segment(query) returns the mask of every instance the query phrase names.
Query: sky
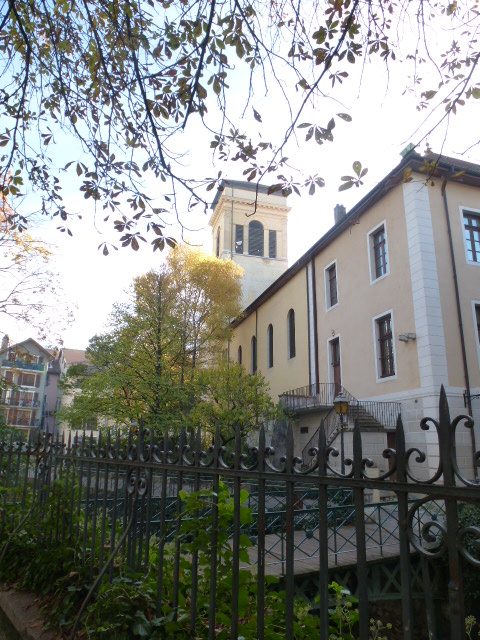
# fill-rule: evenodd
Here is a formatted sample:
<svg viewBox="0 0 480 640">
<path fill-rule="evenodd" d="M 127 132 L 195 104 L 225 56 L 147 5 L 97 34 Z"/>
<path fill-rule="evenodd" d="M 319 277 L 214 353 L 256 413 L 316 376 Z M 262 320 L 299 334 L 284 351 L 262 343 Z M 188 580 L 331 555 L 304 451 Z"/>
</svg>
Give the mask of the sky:
<svg viewBox="0 0 480 640">
<path fill-rule="evenodd" d="M 429 128 L 431 121 L 424 122 L 425 113 L 416 111 L 418 97 L 405 91 L 407 78 L 398 67 L 395 75 L 388 76 L 382 66 L 366 71 L 346 87 L 339 87 L 326 108 L 322 102 L 318 110 L 305 113 L 305 120 L 326 123 L 332 113 L 346 112 L 354 118 L 350 124 L 337 119 L 334 142 L 321 146 L 303 143 L 304 131 L 289 151 L 289 163 L 302 169 L 307 175 L 317 173 L 325 179 L 326 186 L 314 195 L 290 196 L 288 204 L 292 207 L 288 222 L 289 265 L 297 259 L 333 225 L 333 208 L 337 203 L 345 205 L 348 210 L 365 195 L 401 160 L 400 153 L 410 141 L 416 143 Z M 105 330 L 112 305 L 121 300 L 132 278 L 156 267 L 165 257 L 158 252 L 153 253 L 147 243 L 137 253 L 128 248 L 112 251 L 106 258 L 97 248 L 103 240 L 115 239 L 117 235 L 103 219 L 102 211 L 98 212 L 73 187 L 65 193 L 67 208 L 82 213 L 82 220 L 71 224 L 73 237 L 57 232 L 57 221 L 43 221 L 38 231 L 41 236 L 55 247 L 52 265 L 57 271 L 68 304 L 72 305 L 75 319 L 62 334 L 64 347 L 84 349 L 92 336 Z M 470 146 L 479 137 L 480 99 L 465 106 L 426 139 L 433 150 L 480 164 L 480 146 Z M 226 165 L 212 162 L 212 157 L 202 144 L 201 133 L 195 123 L 185 132 L 184 147 L 191 152 L 184 160 L 184 169 L 194 175 L 205 171 L 205 166 L 211 164 L 211 176 L 221 169 L 226 178 L 242 179 L 243 166 L 233 163 Z M 264 136 L 273 135 L 280 130 L 285 117 L 272 94 L 257 93 L 252 104 L 262 117 L 261 126 L 247 112 L 245 124 L 255 133 L 258 129 Z M 182 221 L 190 228 L 199 229 L 185 233 L 188 241 L 211 252 L 212 244 L 208 222 L 209 216 L 200 211 L 193 216 L 185 216 Z M 363 186 L 339 193 L 340 176 L 352 174 L 352 162 L 359 160 L 368 170 Z M 30 327 L 3 321 L 0 331 L 7 332 L 14 343 L 32 335 Z M 148 189 L 153 198 L 161 191 L 153 181 Z M 425 139 L 418 150 L 425 151 Z"/>
</svg>

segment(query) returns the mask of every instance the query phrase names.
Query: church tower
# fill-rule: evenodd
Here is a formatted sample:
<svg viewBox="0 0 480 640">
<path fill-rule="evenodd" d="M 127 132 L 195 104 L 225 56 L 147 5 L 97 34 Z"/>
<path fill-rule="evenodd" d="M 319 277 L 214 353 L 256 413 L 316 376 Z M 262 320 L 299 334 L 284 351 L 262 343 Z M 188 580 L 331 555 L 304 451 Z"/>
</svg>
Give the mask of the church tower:
<svg viewBox="0 0 480 640">
<path fill-rule="evenodd" d="M 214 255 L 225 260 L 232 259 L 244 269 L 242 302 L 244 308 L 254 300 L 287 269 L 287 215 L 290 210 L 285 197 L 278 193 L 268 195 L 268 187 L 259 186 L 257 191 L 257 185 L 248 182 L 229 180 L 224 180 L 219 188 L 211 206 L 213 212 L 209 222 L 212 228 L 213 246 Z"/>
</svg>

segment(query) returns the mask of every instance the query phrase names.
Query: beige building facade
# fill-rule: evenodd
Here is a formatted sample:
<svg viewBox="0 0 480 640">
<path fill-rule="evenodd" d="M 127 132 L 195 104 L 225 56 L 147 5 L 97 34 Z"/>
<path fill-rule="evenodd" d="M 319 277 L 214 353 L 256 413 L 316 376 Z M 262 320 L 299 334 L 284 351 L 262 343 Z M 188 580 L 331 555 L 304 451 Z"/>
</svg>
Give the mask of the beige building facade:
<svg viewBox="0 0 480 640">
<path fill-rule="evenodd" d="M 442 159 L 431 168 L 420 155 L 412 152 L 347 214 L 337 209 L 335 225 L 303 256 L 250 303 L 234 323 L 235 333 L 229 348 L 230 359 L 240 360 L 248 371 L 260 370 L 269 383 L 273 397 L 280 397 L 294 419 L 296 450 L 305 459 L 315 440 L 321 418 L 326 416 L 332 445 L 338 448 L 340 428 L 333 413 L 333 400 L 341 391 L 349 400 L 348 427 L 344 434 L 344 458 L 351 453 L 351 428 L 356 414 L 361 423 L 364 454 L 372 457 L 381 471 L 389 464 L 381 454 L 387 446 L 394 446 L 394 429 L 399 413 L 405 428 L 407 449 L 417 447 L 427 453 L 427 462 L 417 465 L 412 455 L 411 462 L 423 478 L 435 473 L 438 461 L 437 437 L 432 423 L 429 430 L 420 429 L 420 421 L 425 415 L 437 419 L 440 386 L 445 385 L 452 415 L 471 413 L 478 423 L 475 430 L 457 427 L 456 452 L 459 467 L 470 477 L 476 474 L 472 455 L 480 438 L 480 329 L 480 167 L 451 159 Z"/>
</svg>

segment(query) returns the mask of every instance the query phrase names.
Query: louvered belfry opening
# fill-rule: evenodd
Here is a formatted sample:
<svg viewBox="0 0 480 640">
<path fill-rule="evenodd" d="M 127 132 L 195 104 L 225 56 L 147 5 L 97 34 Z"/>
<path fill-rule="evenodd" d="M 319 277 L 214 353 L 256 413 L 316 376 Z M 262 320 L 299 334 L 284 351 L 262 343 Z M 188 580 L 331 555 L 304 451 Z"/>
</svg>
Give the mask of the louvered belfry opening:
<svg viewBox="0 0 480 640">
<path fill-rule="evenodd" d="M 249 223 L 248 242 L 248 251 L 249 255 L 262 256 L 264 255 L 264 231 L 263 226 L 260 222 L 256 221 L 252 221 Z"/>
</svg>

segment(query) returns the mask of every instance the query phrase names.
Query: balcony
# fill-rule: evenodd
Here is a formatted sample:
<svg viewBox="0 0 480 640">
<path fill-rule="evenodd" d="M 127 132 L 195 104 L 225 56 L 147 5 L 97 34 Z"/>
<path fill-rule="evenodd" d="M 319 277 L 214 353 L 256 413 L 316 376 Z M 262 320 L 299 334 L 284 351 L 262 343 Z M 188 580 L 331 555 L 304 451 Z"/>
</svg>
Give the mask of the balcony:
<svg viewBox="0 0 480 640">
<path fill-rule="evenodd" d="M 42 372 L 45 371 L 46 365 L 37 363 L 29 363 L 23 362 L 19 360 L 13 361 L 6 360 L 2 360 L 1 365 L 3 367 L 19 369 L 21 370 L 38 371 Z"/>
<path fill-rule="evenodd" d="M 339 392 L 341 387 L 333 383 L 318 383 L 285 392 L 279 396 L 281 405 L 288 412 L 299 413 L 315 409 L 332 408 L 334 399 Z"/>
<path fill-rule="evenodd" d="M 31 422 L 26 420 L 17 420 L 11 423 L 8 423 L 8 427 L 9 426 L 17 428 L 37 428 L 40 426 L 40 422 L 41 421 L 37 420 Z"/>
<path fill-rule="evenodd" d="M 11 398 L 7 398 L 4 402 L 0 403 L 5 407 L 9 407 L 32 408 L 36 408 L 40 407 L 40 400 L 28 400 Z"/>
</svg>

